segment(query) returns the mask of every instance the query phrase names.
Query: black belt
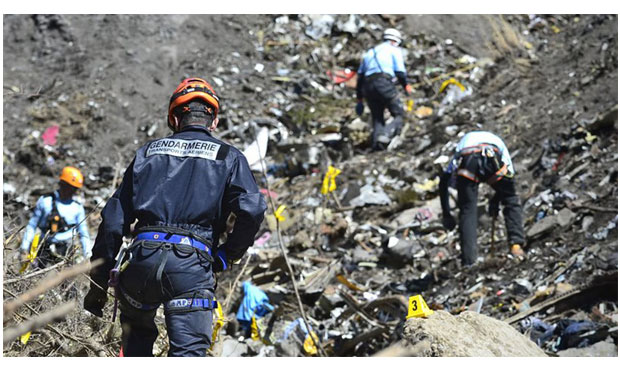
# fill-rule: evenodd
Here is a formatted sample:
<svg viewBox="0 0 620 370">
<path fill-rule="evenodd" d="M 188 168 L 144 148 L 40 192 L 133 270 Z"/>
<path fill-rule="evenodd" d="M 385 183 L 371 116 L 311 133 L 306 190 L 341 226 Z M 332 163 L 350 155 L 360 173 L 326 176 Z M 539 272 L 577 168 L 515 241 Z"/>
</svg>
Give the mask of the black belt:
<svg viewBox="0 0 620 370">
<path fill-rule="evenodd" d="M 366 80 L 371 81 L 382 77 L 387 79 L 391 81 L 393 77 L 389 74 L 385 73 L 375 73 L 368 76 L 365 76 L 365 79 L 368 79 Z"/>
</svg>

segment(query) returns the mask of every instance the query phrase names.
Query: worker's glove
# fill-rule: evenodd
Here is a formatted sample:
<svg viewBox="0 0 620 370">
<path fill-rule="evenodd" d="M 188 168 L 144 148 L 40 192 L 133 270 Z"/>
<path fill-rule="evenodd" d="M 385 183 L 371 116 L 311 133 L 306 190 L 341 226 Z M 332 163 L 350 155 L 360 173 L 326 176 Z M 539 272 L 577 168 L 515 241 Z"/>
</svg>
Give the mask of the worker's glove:
<svg viewBox="0 0 620 370">
<path fill-rule="evenodd" d="M 364 106 L 363 101 L 359 100 L 355 108 L 356 113 L 359 117 L 360 116 L 362 115 L 364 110 Z"/>
<path fill-rule="evenodd" d="M 218 251 L 215 256 L 213 256 L 214 259 L 212 267 L 214 273 L 220 272 L 226 270 L 228 267 L 228 262 L 225 254 L 223 250 L 218 250 Z"/>
<path fill-rule="evenodd" d="M 445 214 L 442 220 L 443 225 L 446 229 L 450 231 L 453 230 L 456 226 L 456 221 L 454 217 L 450 214 L 447 214 L 446 216 Z"/>
<path fill-rule="evenodd" d="M 490 216 L 493 217 L 497 217 L 499 213 L 499 200 L 497 200 L 494 198 L 492 198 L 489 203 L 488 210 Z"/>
<path fill-rule="evenodd" d="M 84 299 L 84 309 L 88 311 L 94 315 L 99 317 L 103 317 L 103 308 L 107 301 L 107 292 L 98 287 L 91 287 Z"/>
<path fill-rule="evenodd" d="M 412 89 L 411 85 L 407 84 L 405 87 L 405 95 L 408 96 L 413 92 L 413 87 Z"/>
</svg>

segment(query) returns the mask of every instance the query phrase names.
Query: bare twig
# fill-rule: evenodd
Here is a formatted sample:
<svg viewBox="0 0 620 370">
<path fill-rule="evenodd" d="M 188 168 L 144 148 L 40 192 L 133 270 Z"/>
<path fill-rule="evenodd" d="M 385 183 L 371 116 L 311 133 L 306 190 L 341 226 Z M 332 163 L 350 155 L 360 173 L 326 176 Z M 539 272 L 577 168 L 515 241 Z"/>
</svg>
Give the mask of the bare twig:
<svg viewBox="0 0 620 370">
<path fill-rule="evenodd" d="M 58 268 L 66 264 L 65 260 L 44 269 L 38 270 L 30 274 L 11 279 L 5 280 L 4 280 L 3 284 L 9 284 L 28 279 L 45 273 Z"/>
<path fill-rule="evenodd" d="M 116 184 L 120 174 L 121 169 L 121 165 L 122 157 L 119 152 L 119 159 L 116 163 L 115 166 L 115 173 L 113 179 L 112 185 L 112 189 L 114 189 L 116 188 Z"/>
<path fill-rule="evenodd" d="M 278 237 L 278 243 L 289 271 L 300 313 L 308 331 L 311 332 L 311 326 L 310 326 L 306 316 L 295 279 L 295 275 L 287 255 L 285 247 L 282 241 L 282 237 L 279 220 L 276 217 L 276 230 Z M 262 171 L 265 181 L 268 193 L 271 194 L 269 182 L 259 146 L 258 150 Z M 327 357 L 320 343 L 316 343 L 314 336 L 310 334 L 309 336 L 316 347 L 320 356 Z M 276 209 L 275 204 L 272 197 L 269 197 L 269 201 L 272 209 L 272 213 L 274 213 Z M 256 134 L 256 130 L 254 130 L 254 134 L 257 145 L 260 145 Z"/>
<path fill-rule="evenodd" d="M 55 286 L 61 283 L 65 280 L 75 276 L 92 268 L 102 264 L 104 260 L 100 259 L 90 263 L 86 263 L 80 264 L 66 270 L 64 270 L 23 294 L 17 298 L 3 305 L 4 319 L 6 320 L 18 307 L 31 300 Z"/>
<path fill-rule="evenodd" d="M 27 225 L 23 225 L 11 234 L 9 238 L 4 242 L 4 248 L 6 248 L 8 246 L 15 236 L 19 234 L 26 226 Z"/>
<path fill-rule="evenodd" d="M 366 321 L 370 324 L 376 327 L 382 327 L 386 328 L 388 327 L 385 323 L 380 323 L 372 319 L 369 314 L 365 311 L 353 297 L 344 290 L 340 289 L 339 293 L 344 299 L 347 304 L 355 311 Z"/>
<path fill-rule="evenodd" d="M 77 305 L 76 301 L 71 301 L 51 311 L 49 311 L 38 316 L 33 319 L 14 327 L 3 330 L 3 344 L 5 345 L 20 336 L 30 331 L 38 329 L 53 321 L 63 318 L 70 312 L 75 309 Z"/>
<path fill-rule="evenodd" d="M 249 255 L 241 270 L 234 281 L 230 291 L 224 303 L 222 308 L 224 313 L 225 312 L 226 312 L 230 303 L 230 301 L 235 290 L 237 284 L 241 277 L 244 273 L 248 265 L 251 258 Z"/>
<path fill-rule="evenodd" d="M 583 292 L 588 288 L 583 286 L 579 286 L 561 295 L 546 300 L 533 306 L 529 309 L 523 312 L 518 313 L 514 315 L 503 320 L 505 322 L 512 325 L 525 318 L 533 314 L 556 304 L 559 302 L 567 299 Z"/>
<path fill-rule="evenodd" d="M 115 357 L 115 353 L 107 347 L 100 345 L 91 339 L 77 338 L 65 332 L 64 332 L 48 323 L 46 326 L 46 328 L 52 331 L 56 334 L 64 338 L 68 339 L 85 346 L 91 348 L 98 356 L 102 357 L 100 353 L 105 352 L 112 357 Z M 32 313 L 36 315 L 40 315 L 40 313 L 36 310 L 29 304 L 25 302 L 24 307 L 28 308 Z M 16 294 L 5 288 L 4 292 L 10 295 L 15 298 L 17 298 Z M 15 314 L 21 318 L 25 321 L 27 318 L 20 314 L 16 312 Z"/>
</svg>

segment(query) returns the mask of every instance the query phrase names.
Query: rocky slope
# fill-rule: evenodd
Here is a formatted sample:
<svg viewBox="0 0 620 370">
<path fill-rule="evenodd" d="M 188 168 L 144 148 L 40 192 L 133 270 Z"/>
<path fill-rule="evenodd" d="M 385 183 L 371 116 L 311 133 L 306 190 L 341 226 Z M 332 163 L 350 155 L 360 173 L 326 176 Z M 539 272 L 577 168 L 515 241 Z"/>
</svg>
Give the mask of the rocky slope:
<svg viewBox="0 0 620 370">
<path fill-rule="evenodd" d="M 402 339 L 407 296 L 421 293 L 432 308 L 457 313 L 470 309 L 503 320 L 529 313 L 558 330 L 540 345 L 550 354 L 562 349 L 563 320 L 595 322 L 598 336 L 586 345 L 606 338 L 617 345 L 617 241 L 617 17 L 612 15 L 511 16 L 325 15 L 172 15 L 4 15 L 3 168 L 4 279 L 17 278 L 15 255 L 20 233 L 38 196 L 56 185 L 56 174 L 67 164 L 79 166 L 87 178 L 82 196 L 93 237 L 99 222 L 98 213 L 137 148 L 154 137 L 166 135 L 165 114 L 170 92 L 182 78 L 196 74 L 210 80 L 224 103 L 217 135 L 245 150 L 264 127 L 268 130 L 265 177 L 257 165 L 256 179 L 277 206 L 287 205 L 280 229 L 301 290 L 304 307 L 328 355 L 371 355 Z M 490 130 L 503 137 L 514 159 L 528 240 L 526 261 L 509 258 L 501 218 L 497 224 L 495 250 L 490 247 L 491 220 L 482 212 L 492 191 L 483 185 L 480 191 L 479 249 L 485 260 L 474 270 L 460 270 L 458 236 L 444 231 L 439 220 L 436 175 L 461 134 L 474 129 Z M 299 355 L 302 346 L 282 338 L 286 327 L 300 316 L 270 209 L 246 269 L 241 265 L 219 276 L 218 297 L 232 297 L 226 314 L 231 320 L 219 343 L 245 347 L 238 355 Z M 405 35 L 406 64 L 415 90 L 406 129 L 385 153 L 368 151 L 368 108 L 360 120 L 354 113 L 354 80 L 342 83 L 329 77 L 356 69 L 363 51 L 378 41 L 383 27 L 398 27 Z M 77 311 L 55 327 L 61 332 L 80 333 L 72 338 L 47 329 L 34 333 L 32 343 L 5 345 L 4 355 L 115 355 L 118 351 L 117 326 Z M 238 340 L 234 317 L 243 292 L 230 289 L 240 271 L 243 277 L 264 289 L 277 309 L 272 315 L 275 330 L 262 341 Z M 47 294 L 33 305 L 38 309 L 84 296 L 87 280 L 79 279 Z M 321 196 L 320 187 L 329 164 L 340 169 L 334 198 Z M 41 276 L 4 285 L 4 301 L 36 284 Z M 451 77 L 465 85 L 464 95 L 450 87 L 440 94 L 440 85 Z M 59 129 L 56 143 L 43 143 L 42 135 L 56 125 Z M 529 335 L 536 332 L 530 322 L 512 322 Z M 93 334 L 105 350 L 82 343 Z M 165 354 L 166 343 L 158 340 L 157 354 Z M 15 322 L 32 313 L 24 310 Z"/>
</svg>

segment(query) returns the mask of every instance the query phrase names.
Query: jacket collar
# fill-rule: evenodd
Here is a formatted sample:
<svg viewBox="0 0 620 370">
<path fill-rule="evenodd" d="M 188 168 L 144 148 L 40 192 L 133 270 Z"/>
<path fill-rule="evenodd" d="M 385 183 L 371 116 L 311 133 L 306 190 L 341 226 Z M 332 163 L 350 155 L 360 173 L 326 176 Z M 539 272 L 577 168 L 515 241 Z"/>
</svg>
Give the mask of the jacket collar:
<svg viewBox="0 0 620 370">
<path fill-rule="evenodd" d="M 179 132 L 194 131 L 201 131 L 206 133 L 210 136 L 212 136 L 210 132 L 207 127 L 201 124 L 191 124 L 182 128 Z"/>
</svg>

